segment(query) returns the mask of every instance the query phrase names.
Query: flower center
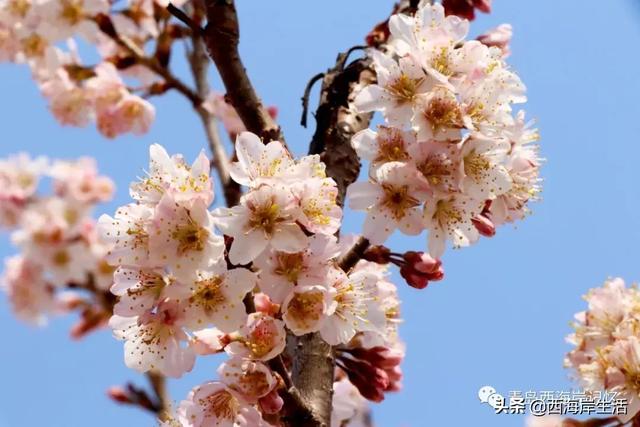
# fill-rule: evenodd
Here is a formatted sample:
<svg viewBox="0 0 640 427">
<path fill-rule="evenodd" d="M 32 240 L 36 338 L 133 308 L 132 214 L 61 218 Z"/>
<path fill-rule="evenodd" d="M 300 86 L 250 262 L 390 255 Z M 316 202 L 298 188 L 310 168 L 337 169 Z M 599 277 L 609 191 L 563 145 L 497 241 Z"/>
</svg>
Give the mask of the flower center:
<svg viewBox="0 0 640 427">
<path fill-rule="evenodd" d="M 269 392 L 269 384 L 264 372 L 258 371 L 254 371 L 252 372 L 244 372 L 242 376 L 238 379 L 239 387 L 234 385 L 231 386 L 232 389 L 241 393 L 256 397 L 264 395 Z"/>
<path fill-rule="evenodd" d="M 153 293 L 156 297 L 160 296 L 162 290 L 166 284 L 163 276 L 157 273 L 140 271 L 138 277 L 139 286 L 132 287 L 127 290 L 127 295 L 131 297 L 134 301 L 137 296 L 147 293 Z"/>
<path fill-rule="evenodd" d="M 190 221 L 189 220 L 186 224 L 176 227 L 172 234 L 172 238 L 178 242 L 178 253 L 181 255 L 191 251 L 203 251 L 209 235 L 209 232 L 204 228 Z"/>
<path fill-rule="evenodd" d="M 392 129 L 387 137 L 379 139 L 378 144 L 379 145 L 378 154 L 376 161 L 386 161 L 384 162 L 401 161 L 406 160 L 408 156 L 405 150 L 403 137 L 397 130 Z"/>
<path fill-rule="evenodd" d="M 448 179 L 452 178 L 453 172 L 451 169 L 451 162 L 448 161 L 444 155 L 430 155 L 425 160 L 425 161 L 417 165 L 418 169 L 431 185 L 438 186 Z"/>
<path fill-rule="evenodd" d="M 139 247 L 146 248 L 148 245 L 148 241 L 149 237 L 148 233 L 144 230 L 143 226 L 140 221 L 139 223 L 135 224 L 135 228 L 130 228 L 126 230 L 127 235 L 132 238 L 133 248 L 141 248 Z"/>
<path fill-rule="evenodd" d="M 9 0 L 7 7 L 10 13 L 17 16 L 25 18 L 31 7 L 31 2 L 28 0 Z"/>
<path fill-rule="evenodd" d="M 62 9 L 60 13 L 60 17 L 71 25 L 75 25 L 79 23 L 84 17 L 82 5 L 82 1 L 74 0 L 61 0 L 62 5 Z"/>
<path fill-rule="evenodd" d="M 287 307 L 287 315 L 289 316 L 304 328 L 310 327 L 310 321 L 314 322 L 319 320 L 323 310 L 323 296 L 321 292 L 317 291 L 316 292 L 294 293 L 294 297 L 290 301 Z"/>
<path fill-rule="evenodd" d="M 446 128 L 461 128 L 462 116 L 456 98 L 445 90 L 438 91 L 432 99 L 429 102 L 423 112 L 424 117 L 429 121 L 434 132 Z"/>
<path fill-rule="evenodd" d="M 432 68 L 440 73 L 445 76 L 451 76 L 453 73 L 450 66 L 449 54 L 449 50 L 447 46 L 443 46 L 439 48 L 439 50 L 433 57 L 431 60 L 431 64 Z"/>
<path fill-rule="evenodd" d="M 32 33 L 31 35 L 22 40 L 22 49 L 26 56 L 31 58 L 43 56 L 47 46 L 47 41 L 36 33 Z"/>
<path fill-rule="evenodd" d="M 71 260 L 71 258 L 67 251 L 63 250 L 59 251 L 58 251 L 53 255 L 52 260 L 54 264 L 60 267 L 62 267 L 68 264 Z"/>
<path fill-rule="evenodd" d="M 488 159 L 482 155 L 478 154 L 474 151 L 464 157 L 464 171 L 467 176 L 475 177 L 479 177 L 486 173 L 491 169 L 491 165 Z"/>
<path fill-rule="evenodd" d="M 303 259 L 303 253 L 292 253 L 292 254 L 280 252 L 277 255 L 277 266 L 274 271 L 278 275 L 284 276 L 289 282 L 293 283 L 297 282 L 299 275 L 304 270 Z"/>
<path fill-rule="evenodd" d="M 280 209 L 279 205 L 271 201 L 270 203 L 255 207 L 250 207 L 251 211 L 251 215 L 249 221 L 248 226 L 250 230 L 257 229 L 262 229 L 268 236 L 273 234 L 278 223 L 282 221 L 280 214 Z"/>
<path fill-rule="evenodd" d="M 273 349 L 273 344 L 275 340 L 275 334 L 271 324 L 267 321 L 260 321 L 250 333 L 249 340 L 245 342 L 245 346 L 250 350 L 254 358 L 259 358 L 263 357 Z"/>
<path fill-rule="evenodd" d="M 226 301 L 226 297 L 222 292 L 222 277 L 218 276 L 201 280 L 196 282 L 196 291 L 190 299 L 191 302 L 204 310 L 208 314 L 217 311 L 217 308 Z"/>
<path fill-rule="evenodd" d="M 419 201 L 410 195 L 408 186 L 405 185 L 401 186 L 395 186 L 384 184 L 382 186 L 384 193 L 384 198 L 382 203 L 392 214 L 397 221 L 405 217 L 407 209 L 415 207 L 419 205 Z"/>
<path fill-rule="evenodd" d="M 453 224 L 462 222 L 462 215 L 460 212 L 450 201 L 441 200 L 437 202 L 436 211 L 434 217 L 439 223 L 444 224 Z"/>
<path fill-rule="evenodd" d="M 206 408 L 206 416 L 210 417 L 214 417 L 217 419 L 221 419 L 233 421 L 239 408 L 239 402 L 227 391 L 222 390 L 206 397 L 199 402 L 200 406 Z"/>
<path fill-rule="evenodd" d="M 403 72 L 396 80 L 386 86 L 386 90 L 394 96 L 399 103 L 412 102 L 416 96 L 418 88 L 424 79 L 412 79 Z"/>
</svg>

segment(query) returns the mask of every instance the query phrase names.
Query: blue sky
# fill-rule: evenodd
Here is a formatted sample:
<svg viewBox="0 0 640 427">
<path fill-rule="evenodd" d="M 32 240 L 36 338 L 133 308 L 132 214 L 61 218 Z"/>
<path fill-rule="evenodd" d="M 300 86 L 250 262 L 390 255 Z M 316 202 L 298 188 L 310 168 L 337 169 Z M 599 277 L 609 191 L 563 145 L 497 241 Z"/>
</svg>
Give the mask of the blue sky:
<svg viewBox="0 0 640 427">
<path fill-rule="evenodd" d="M 484 426 L 520 426 L 524 421 L 513 415 L 495 415 L 476 398 L 479 387 L 490 384 L 504 394 L 511 390 L 570 390 L 572 386 L 561 363 L 568 347 L 564 342 L 573 314 L 585 307 L 580 295 L 610 276 L 621 276 L 632 282 L 639 277 L 636 242 L 640 239 L 640 193 L 637 188 L 637 160 L 640 156 L 639 81 L 640 10 L 633 0 L 598 2 L 543 0 L 535 2 L 494 0 L 494 14 L 480 17 L 472 26 L 472 35 L 503 22 L 511 22 L 515 31 L 510 62 L 529 88 L 528 114 L 538 120 L 545 163 L 543 200 L 534 207 L 534 214 L 516 226 L 502 227 L 493 239 L 484 239 L 471 248 L 447 252 L 444 258 L 446 279 L 419 291 L 400 284 L 405 322 L 401 332 L 408 344 L 404 391 L 375 406 L 375 417 L 379 426 L 479 425 Z M 43 330 L 32 329 L 15 321 L 3 295 L 0 299 L 0 375 L 0 427 L 153 426 L 153 420 L 137 410 L 115 406 L 103 396 L 109 385 L 145 379 L 124 367 L 121 346 L 106 330 L 77 343 L 67 337 L 73 319 L 60 317 Z M 314 127 L 305 130 L 299 126 L 300 97 L 308 78 L 332 65 L 338 51 L 359 43 L 370 27 L 388 14 L 392 2 L 365 0 L 310 2 L 287 0 L 276 2 L 238 1 L 242 28 L 241 50 L 249 73 L 265 102 L 279 106 L 281 123 L 290 146 L 298 153 L 305 152 Z M 188 103 L 174 94 L 157 100 L 157 120 L 150 133 L 142 138 L 125 137 L 109 142 L 92 129 L 61 128 L 53 119 L 24 67 L 0 64 L 0 157 L 20 150 L 62 158 L 90 155 L 97 157 L 101 171 L 115 178 L 119 191 L 114 201 L 99 208 L 106 213 L 127 202 L 127 184 L 146 166 L 148 145 L 157 142 L 192 159 L 205 144 L 202 130 Z M 195 371 L 170 384 L 174 399 L 182 399 L 190 387 L 215 375 L 216 359 L 199 359 Z M 425 237 L 410 239 L 394 235 L 389 244 L 398 251 L 425 248 Z M 6 235 L 0 235 L 1 257 L 14 253 Z M 357 232 L 360 216 L 348 220 L 347 228 Z"/>
</svg>

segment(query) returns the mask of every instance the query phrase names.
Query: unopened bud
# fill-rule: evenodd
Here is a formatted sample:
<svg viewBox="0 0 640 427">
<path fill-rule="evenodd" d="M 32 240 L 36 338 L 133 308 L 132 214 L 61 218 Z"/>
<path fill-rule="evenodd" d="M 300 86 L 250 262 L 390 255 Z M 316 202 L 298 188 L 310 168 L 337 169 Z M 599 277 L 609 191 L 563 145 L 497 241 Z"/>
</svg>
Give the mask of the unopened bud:
<svg viewBox="0 0 640 427">
<path fill-rule="evenodd" d="M 113 386 L 107 389 L 107 396 L 111 399 L 119 403 L 128 404 L 133 403 L 129 394 L 125 389 L 119 386 Z"/>
<path fill-rule="evenodd" d="M 264 413 L 269 414 L 275 414 L 279 412 L 282 408 L 284 404 L 282 397 L 278 393 L 275 389 L 263 397 L 259 399 L 259 404 L 260 408 Z"/>
<path fill-rule="evenodd" d="M 483 215 L 478 215 L 472 218 L 472 222 L 475 227 L 482 236 L 489 237 L 493 237 L 496 233 L 495 225 L 493 223 L 489 218 Z"/>
</svg>

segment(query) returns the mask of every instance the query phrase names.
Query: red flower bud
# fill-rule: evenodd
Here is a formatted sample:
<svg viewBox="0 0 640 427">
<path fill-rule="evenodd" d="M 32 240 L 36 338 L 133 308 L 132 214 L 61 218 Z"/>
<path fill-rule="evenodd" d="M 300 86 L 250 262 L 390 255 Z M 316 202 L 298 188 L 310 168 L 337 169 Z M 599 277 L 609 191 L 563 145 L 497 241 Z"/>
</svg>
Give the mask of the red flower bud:
<svg viewBox="0 0 640 427">
<path fill-rule="evenodd" d="M 493 237 L 496 233 L 495 225 L 493 223 L 489 218 L 483 215 L 477 215 L 476 217 L 472 218 L 472 222 L 475 227 L 482 236 L 489 237 Z"/>
<path fill-rule="evenodd" d="M 491 0 L 443 0 L 442 4 L 445 10 L 445 15 L 455 15 L 472 21 L 475 17 L 475 8 L 485 13 L 491 13 Z"/>
</svg>

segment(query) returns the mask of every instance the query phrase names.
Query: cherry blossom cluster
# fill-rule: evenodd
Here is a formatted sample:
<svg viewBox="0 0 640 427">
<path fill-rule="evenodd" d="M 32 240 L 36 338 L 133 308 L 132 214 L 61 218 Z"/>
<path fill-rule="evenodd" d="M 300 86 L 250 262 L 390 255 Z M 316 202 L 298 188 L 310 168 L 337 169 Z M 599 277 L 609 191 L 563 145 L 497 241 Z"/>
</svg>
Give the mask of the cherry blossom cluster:
<svg viewBox="0 0 640 427">
<path fill-rule="evenodd" d="M 106 308 L 97 301 L 88 300 L 70 289 L 102 293 L 107 292 L 112 283 L 113 268 L 107 263 L 105 257 L 107 248 L 96 232 L 95 222 L 90 216 L 95 204 L 111 199 L 114 187 L 110 178 L 99 175 L 94 160 L 90 158 L 82 158 L 76 161 L 51 160 L 42 157 L 33 159 L 24 153 L 0 160 L 0 226 L 12 232 L 11 239 L 21 253 L 6 260 L 2 286 L 17 317 L 29 323 L 44 324 L 48 315 L 65 312 L 77 308 L 82 309 L 82 318 L 72 331 L 72 336 L 78 337 L 107 321 L 110 308 Z M 42 178 L 50 178 L 53 189 L 50 195 L 37 194 Z"/>
<path fill-rule="evenodd" d="M 367 129 L 353 136 L 352 145 L 360 157 L 370 163 L 368 180 L 351 184 L 348 193 L 350 208 L 367 212 L 362 234 L 374 244 L 381 244 L 396 230 L 414 236 L 428 229 L 428 250 L 437 259 L 444 253 L 447 240 L 455 247 L 467 246 L 477 241 L 480 235 L 493 236 L 497 226 L 524 218 L 528 211 L 528 202 L 536 199 L 540 189 L 539 169 L 541 161 L 535 143 L 539 136 L 526 120 L 524 112 L 513 113 L 512 104 L 525 102 L 525 87 L 504 61 L 505 42 L 510 36 L 510 27 L 503 27 L 485 36 L 486 45 L 477 40 L 465 40 L 470 22 L 453 15 L 447 17 L 441 4 L 425 4 L 412 16 L 397 14 L 389 19 L 390 38 L 387 52 L 371 49 L 370 54 L 377 76 L 377 83 L 363 87 L 355 97 L 354 108 L 361 112 L 381 111 L 385 121 L 376 131 Z"/>
<path fill-rule="evenodd" d="M 117 3 L 107 0 L 0 0 L 0 60 L 27 64 L 41 92 L 49 101 L 49 110 L 62 125 L 83 127 L 94 121 L 100 133 L 109 138 L 128 133 L 140 135 L 148 131 L 155 117 L 155 108 L 146 98 L 164 93 L 176 83 L 167 81 L 169 55 L 173 41 L 185 37 L 188 30 L 170 20 L 171 16 L 165 8 L 168 2 L 159 0 L 129 0 Z M 201 103 L 214 117 L 218 117 L 232 136 L 245 129 L 235 111 L 219 94 L 213 93 Z M 94 46 L 100 59 L 94 66 L 83 63 L 78 45 Z M 184 0 L 172 1 L 178 8 L 188 3 Z M 146 55 L 147 51 L 155 51 L 153 56 Z"/>
<path fill-rule="evenodd" d="M 109 245 L 105 257 L 116 269 L 111 290 L 118 298 L 109 323 L 116 337 L 125 341 L 125 365 L 141 372 L 154 370 L 176 378 L 193 368 L 196 357 L 225 351 L 230 357 L 218 370 L 220 380 L 198 385 L 180 405 L 172 422 L 190 426 L 213 425 L 260 425 L 262 416 L 277 413 L 284 402 L 278 393 L 287 373 L 272 371 L 270 361 L 284 357 L 287 334 L 302 335 L 317 331 L 326 342 L 336 347 L 337 383 L 346 395 L 358 397 L 338 406 L 335 416 L 345 422 L 363 412 L 362 400 L 381 401 L 384 393 L 399 390 L 404 347 L 397 334 L 400 313 L 396 287 L 388 281 L 386 266 L 363 260 L 347 273 L 338 266 L 337 259 L 352 247 L 356 237 L 336 239 L 342 213 L 336 202 L 337 187 L 316 155 L 294 159 L 279 141 L 264 144 L 256 135 L 244 131 L 236 140 L 238 162 L 231 164 L 232 179 L 248 188 L 238 206 L 207 211 L 214 198 L 208 160 L 203 153 L 189 166 L 181 156 L 170 156 L 160 145 L 151 145 L 148 175 L 130 185 L 130 193 L 135 202 L 119 208 L 113 217 L 103 214 L 97 223 L 101 238 Z"/>
<path fill-rule="evenodd" d="M 619 418 L 626 423 L 640 411 L 640 385 L 638 381 L 640 374 L 640 311 L 640 292 L 635 285 L 627 288 L 622 278 L 614 278 L 606 281 L 602 287 L 591 289 L 584 298 L 588 305 L 587 310 L 576 314 L 573 324 L 575 332 L 567 337 L 567 341 L 576 347 L 567 354 L 564 365 L 573 371 L 574 375 L 584 389 L 588 391 L 608 390 L 618 392 L 618 398 L 626 398 L 628 402 L 627 415 Z"/>
</svg>

